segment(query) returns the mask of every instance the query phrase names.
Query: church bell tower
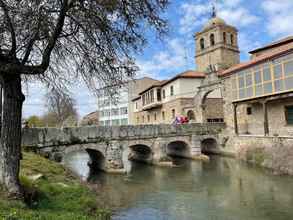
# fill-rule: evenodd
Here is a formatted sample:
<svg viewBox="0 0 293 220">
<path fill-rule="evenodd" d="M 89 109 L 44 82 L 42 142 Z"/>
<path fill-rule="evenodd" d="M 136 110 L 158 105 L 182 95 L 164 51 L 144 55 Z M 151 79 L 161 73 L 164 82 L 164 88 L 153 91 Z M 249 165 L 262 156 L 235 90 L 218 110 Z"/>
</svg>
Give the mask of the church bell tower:
<svg viewBox="0 0 293 220">
<path fill-rule="evenodd" d="M 197 71 L 205 72 L 209 70 L 210 66 L 213 66 L 217 70 L 226 69 L 240 62 L 239 50 L 238 43 L 238 30 L 234 27 L 229 25 L 222 19 L 217 16 L 216 10 L 214 5 L 212 14 L 211 19 L 206 23 L 201 31 L 195 34 L 196 48 L 196 53 L 195 60 L 197 67 Z"/>
</svg>

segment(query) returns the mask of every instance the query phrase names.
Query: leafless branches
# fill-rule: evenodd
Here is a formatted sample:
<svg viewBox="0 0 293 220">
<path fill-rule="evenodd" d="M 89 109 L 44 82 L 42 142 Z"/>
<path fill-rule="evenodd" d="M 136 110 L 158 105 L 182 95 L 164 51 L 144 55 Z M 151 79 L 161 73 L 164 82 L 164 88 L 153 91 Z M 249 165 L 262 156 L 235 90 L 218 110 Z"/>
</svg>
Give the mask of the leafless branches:
<svg viewBox="0 0 293 220">
<path fill-rule="evenodd" d="M 7 0 L 0 0 L 0 19 L 5 21 L 0 26 L 0 74 L 22 74 L 24 78 L 37 78 L 51 86 L 63 87 L 67 83 L 73 83 L 78 80 L 83 79 L 89 87 L 93 87 L 97 83 L 103 83 L 103 87 L 113 84 L 118 84 L 127 78 L 132 77 L 137 69 L 134 64 L 133 54 L 140 51 L 147 41 L 145 35 L 148 27 L 153 28 L 160 35 L 166 32 L 166 22 L 160 18 L 160 14 L 167 5 L 168 0 L 60 0 L 23 0 L 19 1 Z"/>
</svg>

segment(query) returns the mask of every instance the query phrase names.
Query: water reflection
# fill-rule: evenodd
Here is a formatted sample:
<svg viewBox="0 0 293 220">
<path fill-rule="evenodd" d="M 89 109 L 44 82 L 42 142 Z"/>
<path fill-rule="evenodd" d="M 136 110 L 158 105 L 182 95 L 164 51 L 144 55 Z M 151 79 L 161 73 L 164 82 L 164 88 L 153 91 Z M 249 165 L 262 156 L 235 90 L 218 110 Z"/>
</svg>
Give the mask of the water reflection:
<svg viewBox="0 0 293 220">
<path fill-rule="evenodd" d="M 130 172 L 126 175 L 109 175 L 102 173 L 90 177 L 89 181 L 97 186 L 99 200 L 109 207 L 116 209 L 114 220 L 196 220 L 288 220 L 293 219 L 293 179 L 289 177 L 272 176 L 269 172 L 251 167 L 228 158 L 212 157 L 210 163 L 194 162 L 176 159 L 175 163 L 178 167 L 172 168 L 155 167 L 137 163 L 131 163 Z M 87 166 L 88 156 L 84 152 L 69 155 L 64 162 L 83 177 L 85 177 L 89 174 L 89 170 Z"/>
</svg>

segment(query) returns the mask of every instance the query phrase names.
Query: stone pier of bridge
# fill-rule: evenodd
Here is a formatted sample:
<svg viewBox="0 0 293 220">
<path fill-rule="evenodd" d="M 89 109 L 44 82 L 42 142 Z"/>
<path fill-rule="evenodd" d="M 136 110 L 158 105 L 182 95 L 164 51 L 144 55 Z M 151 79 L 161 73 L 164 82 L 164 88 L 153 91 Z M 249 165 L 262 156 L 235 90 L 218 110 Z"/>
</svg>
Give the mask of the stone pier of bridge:
<svg viewBox="0 0 293 220">
<path fill-rule="evenodd" d="M 173 157 L 180 157 L 193 159 L 200 158 L 203 151 L 217 152 L 223 140 L 221 133 L 225 126 L 222 122 L 215 124 L 199 124 L 169 125 L 165 124 L 157 125 L 121 126 L 108 127 L 104 126 L 92 127 L 48 128 L 27 128 L 23 129 L 22 142 L 22 146 L 33 150 L 50 159 L 61 162 L 63 157 L 67 154 L 76 151 L 85 151 L 89 154 L 91 161 L 91 167 L 95 170 L 114 171 L 125 171 L 127 159 L 152 164 L 159 164 Z"/>
</svg>

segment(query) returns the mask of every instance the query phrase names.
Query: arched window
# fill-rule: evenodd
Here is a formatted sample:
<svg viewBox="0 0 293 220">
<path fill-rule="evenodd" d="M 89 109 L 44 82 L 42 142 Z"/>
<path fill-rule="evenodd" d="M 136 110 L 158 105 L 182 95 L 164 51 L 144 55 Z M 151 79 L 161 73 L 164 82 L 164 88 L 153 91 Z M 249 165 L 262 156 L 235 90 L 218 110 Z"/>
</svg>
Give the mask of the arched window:
<svg viewBox="0 0 293 220">
<path fill-rule="evenodd" d="M 202 51 L 205 47 L 205 43 L 203 38 L 201 39 L 200 40 L 200 47 Z"/>
<path fill-rule="evenodd" d="M 175 114 L 175 109 L 172 109 L 172 119 L 174 119 L 176 115 Z"/>
<path fill-rule="evenodd" d="M 187 116 L 189 120 L 195 120 L 195 115 L 193 111 L 191 110 L 190 110 L 187 112 Z"/>
<path fill-rule="evenodd" d="M 235 35 L 231 34 L 231 45 L 235 44 L 234 43 L 234 36 Z"/>
<path fill-rule="evenodd" d="M 223 32 L 223 42 L 226 43 L 226 32 Z"/>
<path fill-rule="evenodd" d="M 210 45 L 213 46 L 215 45 L 215 38 L 214 34 L 211 34 L 210 37 Z"/>
</svg>

